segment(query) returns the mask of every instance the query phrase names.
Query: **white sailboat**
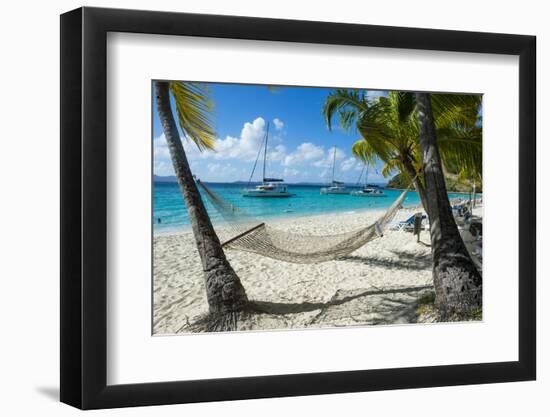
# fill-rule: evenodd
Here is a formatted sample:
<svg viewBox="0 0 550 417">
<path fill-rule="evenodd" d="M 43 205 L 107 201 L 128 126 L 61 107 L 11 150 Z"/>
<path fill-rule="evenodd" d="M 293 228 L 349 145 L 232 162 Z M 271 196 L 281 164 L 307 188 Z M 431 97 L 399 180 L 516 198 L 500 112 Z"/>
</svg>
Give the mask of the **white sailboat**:
<svg viewBox="0 0 550 417">
<path fill-rule="evenodd" d="M 266 132 L 264 139 L 264 146 L 263 169 L 262 184 L 258 185 L 253 188 L 247 188 L 243 189 L 242 194 L 245 197 L 290 197 L 291 195 L 288 190 L 288 188 L 283 179 L 273 178 L 266 177 L 266 170 L 267 148 L 269 129 L 269 123 L 268 121 Z M 260 148 L 252 172 L 249 179 L 249 185 L 252 179 L 260 153 L 261 147 Z"/>
<path fill-rule="evenodd" d="M 336 146 L 334 148 L 333 160 L 332 169 L 332 179 L 331 183 L 328 187 L 324 187 L 320 189 L 320 194 L 349 194 L 349 192 L 346 188 L 344 183 L 334 179 L 335 173 Z"/>
<path fill-rule="evenodd" d="M 370 197 L 384 197 L 385 195 L 383 189 L 379 185 L 373 184 L 368 184 L 368 177 L 369 163 L 367 163 L 365 173 L 365 184 L 361 190 L 351 192 L 351 196 Z M 363 171 L 362 171 L 359 178 L 358 183 L 360 182 Z"/>
</svg>

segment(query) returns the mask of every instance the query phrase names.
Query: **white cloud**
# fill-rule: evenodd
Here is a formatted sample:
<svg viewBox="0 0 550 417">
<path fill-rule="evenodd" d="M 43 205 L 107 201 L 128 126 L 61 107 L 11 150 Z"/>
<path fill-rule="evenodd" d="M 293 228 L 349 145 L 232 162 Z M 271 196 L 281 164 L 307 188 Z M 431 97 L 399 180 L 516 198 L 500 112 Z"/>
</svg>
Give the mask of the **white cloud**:
<svg viewBox="0 0 550 417">
<path fill-rule="evenodd" d="M 209 151 L 208 157 L 212 157 L 216 159 L 238 159 L 246 161 L 255 159 L 262 141 L 265 135 L 265 130 L 266 124 L 264 118 L 258 117 L 252 122 L 246 122 L 243 127 L 239 138 L 228 136 L 224 139 L 217 139 L 215 145 L 215 152 Z"/>
<path fill-rule="evenodd" d="M 185 138 L 183 144 L 189 162 L 194 172 L 199 166 L 198 162 L 202 160 L 211 161 L 224 161 L 233 160 L 237 162 L 249 162 L 255 160 L 265 135 L 266 123 L 261 116 L 250 122 L 244 123 L 239 137 L 227 136 L 223 139 L 218 138 L 215 142 L 214 150 L 205 150 L 201 152 L 191 140 Z M 174 175 L 174 172 L 164 134 L 153 139 L 154 165 L 154 174 L 159 175 Z M 204 165 L 204 173 L 215 174 L 219 178 L 227 179 L 222 174 L 237 174 L 237 170 L 229 164 L 212 164 Z M 268 157 L 270 161 L 281 162 L 286 157 L 286 147 L 280 143 L 275 146 L 268 146 Z"/>
<path fill-rule="evenodd" d="M 165 138 L 164 133 L 159 136 L 155 138 L 154 139 L 154 154 L 156 160 L 157 156 L 159 158 L 163 158 L 169 157 L 169 152 Z"/>
<path fill-rule="evenodd" d="M 217 163 L 209 163 L 207 166 L 208 170 L 210 173 L 214 173 L 219 171 L 221 167 L 221 165 Z"/>
<path fill-rule="evenodd" d="M 164 176 L 169 176 L 174 175 L 174 171 L 171 163 L 172 162 L 168 163 L 165 161 L 155 161 L 154 172 L 155 175 Z"/>
<path fill-rule="evenodd" d="M 191 161 L 201 159 L 214 159 L 218 160 L 237 159 L 245 161 L 249 161 L 255 159 L 261 143 L 265 134 L 265 120 L 259 116 L 252 122 L 247 122 L 244 124 L 239 138 L 228 136 L 224 139 L 216 139 L 215 143 L 214 150 L 209 150 L 199 151 L 197 147 L 191 140 L 187 139 L 183 140 L 183 144 L 188 160 Z M 169 161 L 169 154 L 165 139 L 164 133 L 154 139 L 154 148 L 155 162 L 159 161 Z M 276 158 L 283 159 L 281 153 L 286 151 L 283 145 L 275 147 L 273 152 Z"/>
<path fill-rule="evenodd" d="M 174 175 L 173 167 L 168 147 L 166 142 L 164 132 L 159 136 L 153 139 L 154 167 L 154 174 L 164 176 Z M 191 166 L 197 166 L 196 161 L 204 157 L 204 154 L 199 151 L 195 144 L 188 140 L 184 140 L 183 143 L 186 155 Z"/>
<path fill-rule="evenodd" d="M 276 129 L 277 130 L 281 130 L 284 126 L 284 124 L 280 119 L 276 118 L 274 120 L 273 118 L 273 123 Z"/>
<path fill-rule="evenodd" d="M 305 142 L 298 146 L 296 150 L 285 157 L 283 163 L 284 166 L 289 166 L 301 163 L 318 159 L 324 157 L 324 150 L 322 146 L 318 146 L 310 142 Z"/>
<path fill-rule="evenodd" d="M 237 168 L 228 163 L 223 164 L 217 163 L 207 163 L 207 169 L 209 173 L 225 178 L 228 180 L 234 180 L 234 175 L 238 172 Z"/>
<path fill-rule="evenodd" d="M 323 168 L 332 167 L 332 165 L 335 158 L 337 162 L 345 158 L 345 154 L 341 149 L 337 148 L 336 149 L 336 155 L 334 155 L 335 149 L 334 147 L 331 147 L 327 152 L 326 156 L 324 158 L 314 162 L 312 166 Z"/>
<path fill-rule="evenodd" d="M 319 176 L 321 179 L 328 180 L 330 179 L 332 174 L 332 170 L 328 169 L 329 168 L 324 168 L 321 172 Z"/>
<path fill-rule="evenodd" d="M 346 159 L 340 164 L 340 170 L 344 172 L 351 171 L 349 170 L 356 169 L 357 165 L 359 165 L 359 161 L 355 158 L 354 157 L 350 157 Z"/>
<path fill-rule="evenodd" d="M 292 178 L 295 178 L 299 176 L 300 175 L 300 171 L 296 169 L 292 168 L 285 168 L 283 171 L 284 176 L 287 181 Z"/>
<path fill-rule="evenodd" d="M 167 145 L 164 134 L 163 134 L 158 137 L 154 138 L 153 148 L 154 158 L 154 174 L 163 176 L 174 175 L 174 172 Z"/>
<path fill-rule="evenodd" d="M 200 152 L 194 143 L 189 140 L 184 140 L 184 147 L 193 173 L 205 181 L 217 181 L 226 182 L 248 179 L 254 161 L 258 155 L 258 151 L 263 152 L 261 144 L 265 136 L 266 122 L 261 116 L 254 120 L 243 124 L 239 136 L 227 136 L 222 139 L 218 138 L 215 143 L 216 151 L 206 151 Z M 320 145 L 310 142 L 302 142 L 295 148 L 288 148 L 288 139 L 279 137 L 275 134 L 269 139 L 267 172 L 274 177 L 280 176 L 289 182 L 329 180 L 332 174 L 332 167 L 334 155 L 334 147 L 327 149 Z M 161 176 L 174 175 L 172 163 L 163 133 L 155 138 L 153 143 L 154 161 L 154 173 Z M 344 150 L 336 147 L 336 174 L 338 179 L 345 181 L 355 181 L 357 175 L 354 171 L 360 171 L 363 166 L 361 162 L 343 151 Z M 369 180 L 377 178 L 373 169 L 369 173 Z M 261 170 L 261 160 L 255 174 L 256 180 Z"/>
<path fill-rule="evenodd" d="M 284 160 L 286 156 L 286 147 L 283 145 L 278 145 L 271 149 L 270 149 L 268 145 L 268 159 L 271 161 L 277 161 L 279 162 Z"/>
</svg>

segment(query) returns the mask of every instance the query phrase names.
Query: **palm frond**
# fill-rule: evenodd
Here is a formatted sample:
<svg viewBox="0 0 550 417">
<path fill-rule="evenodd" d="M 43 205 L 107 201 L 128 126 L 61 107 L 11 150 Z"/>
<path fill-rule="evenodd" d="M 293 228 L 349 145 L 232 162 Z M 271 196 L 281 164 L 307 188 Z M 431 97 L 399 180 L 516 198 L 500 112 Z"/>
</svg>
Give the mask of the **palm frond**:
<svg viewBox="0 0 550 417">
<path fill-rule="evenodd" d="M 441 128 L 453 126 L 473 126 L 479 121 L 479 112 L 482 101 L 482 95 L 462 94 L 432 94 L 432 106 L 434 115 L 434 119 L 437 128 Z"/>
<path fill-rule="evenodd" d="M 404 92 L 396 92 L 396 108 L 398 116 L 398 121 L 401 123 L 406 123 L 410 121 L 411 117 L 416 118 L 415 114 L 416 102 L 414 93 Z"/>
<path fill-rule="evenodd" d="M 358 139 L 352 146 L 352 154 L 365 163 L 374 163 L 378 156 L 377 152 L 372 147 L 369 142 L 363 139 Z"/>
<path fill-rule="evenodd" d="M 482 95 L 462 94 L 432 94 L 432 104 L 434 111 L 434 118 L 437 130 L 438 144 L 444 168 L 451 173 L 471 178 L 482 176 L 482 134 L 480 112 L 482 101 Z"/>
<path fill-rule="evenodd" d="M 359 113 L 355 110 L 342 108 L 338 110 L 338 117 L 340 124 L 344 130 L 345 130 L 349 131 L 352 127 L 357 119 Z"/>
<path fill-rule="evenodd" d="M 411 138 L 403 135 L 393 104 L 384 97 L 380 97 L 379 99 L 371 104 L 367 111 L 363 112 L 357 123 L 357 128 L 365 140 L 371 142 L 372 146 L 382 154 L 386 153 L 389 147 L 397 151 L 406 147 Z"/>
<path fill-rule="evenodd" d="M 397 158 L 393 158 L 386 162 L 382 169 L 382 175 L 387 178 L 387 177 L 395 175 L 396 171 L 401 173 L 405 172 L 405 170 L 401 163 Z"/>
<path fill-rule="evenodd" d="M 322 114 L 329 130 L 332 130 L 332 119 L 337 113 L 339 116 L 339 120 L 342 124 L 342 128 L 349 129 L 353 124 L 353 120 L 360 116 L 362 112 L 368 110 L 369 104 L 368 99 L 364 93 L 358 90 L 338 89 L 327 96 L 323 105 Z"/>
<path fill-rule="evenodd" d="M 216 137 L 213 125 L 212 118 L 213 104 L 210 98 L 208 89 L 206 85 L 198 83 L 184 82 L 170 82 L 170 90 L 173 96 L 175 102 L 178 119 L 180 127 L 187 137 L 193 141 L 201 151 L 204 149 L 213 149 Z"/>
<path fill-rule="evenodd" d="M 467 129 L 454 128 L 442 129 L 438 130 L 438 145 L 442 160 L 446 170 L 451 173 L 465 176 L 471 178 L 481 177 L 482 173 L 482 141 L 481 128 L 476 127 Z"/>
<path fill-rule="evenodd" d="M 365 162 L 373 162 L 377 160 L 384 162 L 383 175 L 388 176 L 399 170 L 407 179 L 409 176 L 402 162 L 409 161 L 418 173 L 422 170 L 422 154 L 418 143 L 419 127 L 416 114 L 416 94 L 406 92 L 389 92 L 387 95 L 369 99 L 365 94 L 354 90 L 336 90 L 327 97 L 322 111 L 330 130 L 333 118 L 337 116 L 340 124 L 344 129 L 349 130 L 355 125 L 362 138 L 352 145 L 352 151 L 355 156 Z M 481 95 L 432 94 L 432 102 L 440 152 L 444 168 L 455 175 L 463 175 L 472 178 L 481 178 L 482 163 L 481 118 Z"/>
</svg>

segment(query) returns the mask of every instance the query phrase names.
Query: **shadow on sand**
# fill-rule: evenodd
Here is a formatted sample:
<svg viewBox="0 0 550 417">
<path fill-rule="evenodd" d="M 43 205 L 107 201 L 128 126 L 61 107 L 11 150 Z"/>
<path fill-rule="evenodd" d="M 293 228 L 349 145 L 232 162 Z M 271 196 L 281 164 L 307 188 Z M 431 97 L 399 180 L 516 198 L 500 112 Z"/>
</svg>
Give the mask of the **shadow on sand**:
<svg viewBox="0 0 550 417">
<path fill-rule="evenodd" d="M 308 302 L 300 303 L 281 303 L 262 301 L 251 301 L 251 310 L 257 313 L 274 314 L 274 315 L 295 314 L 320 310 L 324 311 L 331 307 L 339 306 L 363 297 L 370 296 L 379 296 L 386 295 L 397 296 L 407 294 L 419 293 L 424 291 L 433 289 L 432 285 L 426 285 L 422 286 L 381 289 L 373 289 L 363 290 L 352 295 L 346 295 L 339 297 L 341 290 L 336 292 L 329 302 L 312 303 Z M 386 297 L 382 299 L 387 302 L 400 303 L 399 299 Z M 401 301 L 405 305 L 406 303 Z"/>
<path fill-rule="evenodd" d="M 432 258 L 431 254 L 420 255 L 408 252 L 400 251 L 390 251 L 400 258 L 398 259 L 385 259 L 373 258 L 362 256 L 352 255 L 340 258 L 338 259 L 342 261 L 360 263 L 371 266 L 375 266 L 390 269 L 424 270 L 430 267 L 432 262 Z"/>
</svg>

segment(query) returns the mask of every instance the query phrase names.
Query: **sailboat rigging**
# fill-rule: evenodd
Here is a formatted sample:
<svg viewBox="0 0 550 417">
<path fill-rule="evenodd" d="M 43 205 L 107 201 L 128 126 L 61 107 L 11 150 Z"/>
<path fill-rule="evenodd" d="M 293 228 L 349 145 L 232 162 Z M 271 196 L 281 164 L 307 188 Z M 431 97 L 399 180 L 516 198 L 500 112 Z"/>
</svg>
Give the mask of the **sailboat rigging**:
<svg viewBox="0 0 550 417">
<path fill-rule="evenodd" d="M 381 197 L 385 196 L 383 189 L 379 185 L 373 184 L 369 184 L 368 181 L 369 161 L 366 164 L 366 170 L 364 166 L 357 183 L 360 183 L 361 177 L 363 175 L 363 171 L 365 171 L 365 182 L 363 188 L 360 190 L 351 192 L 351 196 L 372 197 Z"/>
<path fill-rule="evenodd" d="M 336 147 L 334 147 L 333 157 L 332 170 L 332 179 L 331 183 L 328 187 L 324 187 L 320 189 L 320 194 L 349 194 L 349 192 L 346 188 L 344 182 L 334 180 L 335 176 L 336 154 Z"/>
<path fill-rule="evenodd" d="M 259 158 L 262 147 L 261 144 L 258 152 L 247 186 L 242 192 L 243 197 L 289 197 L 292 195 L 288 192 L 288 188 L 283 179 L 273 178 L 266 177 L 266 168 L 268 144 L 269 132 L 269 122 L 268 122 L 265 135 L 262 143 L 264 152 L 263 155 L 262 184 L 258 185 L 254 188 L 250 188 L 255 169 Z"/>
</svg>

